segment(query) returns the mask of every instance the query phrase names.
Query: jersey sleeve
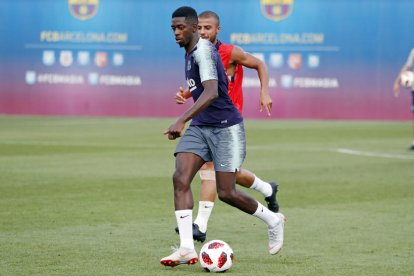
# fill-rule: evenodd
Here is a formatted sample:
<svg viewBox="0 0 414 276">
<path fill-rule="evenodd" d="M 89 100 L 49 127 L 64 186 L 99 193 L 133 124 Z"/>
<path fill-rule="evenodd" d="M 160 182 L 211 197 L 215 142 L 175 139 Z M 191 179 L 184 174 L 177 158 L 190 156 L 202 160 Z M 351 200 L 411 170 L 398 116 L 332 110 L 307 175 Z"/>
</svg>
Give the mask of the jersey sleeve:
<svg viewBox="0 0 414 276">
<path fill-rule="evenodd" d="M 411 69 L 413 69 L 414 65 L 414 48 L 413 48 L 410 53 L 406 63 L 406 66 L 410 68 Z"/>
<path fill-rule="evenodd" d="M 216 69 L 217 60 L 218 56 L 213 47 L 210 43 L 206 41 L 201 41 L 200 38 L 201 43 L 197 46 L 197 50 L 194 53 L 194 58 L 199 67 L 199 71 L 201 82 L 208 80 L 218 80 L 217 67 Z"/>
</svg>

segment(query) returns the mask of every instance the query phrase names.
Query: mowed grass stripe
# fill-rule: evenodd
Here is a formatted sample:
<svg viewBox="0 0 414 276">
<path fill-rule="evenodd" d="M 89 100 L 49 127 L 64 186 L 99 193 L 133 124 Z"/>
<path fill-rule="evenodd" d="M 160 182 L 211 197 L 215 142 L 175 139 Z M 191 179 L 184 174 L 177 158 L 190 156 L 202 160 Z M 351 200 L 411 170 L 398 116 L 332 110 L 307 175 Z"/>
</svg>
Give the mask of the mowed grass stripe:
<svg viewBox="0 0 414 276">
<path fill-rule="evenodd" d="M 24 117 L 2 116 L 0 122 L 0 275 L 189 275 L 202 273 L 201 266 L 180 266 L 173 269 L 161 267 L 158 260 L 170 253 L 170 247 L 179 243 L 175 230 L 171 176 L 174 169 L 173 151 L 177 141 L 168 141 L 162 133 L 175 119 Z M 406 150 L 410 143 L 411 122 L 323 121 L 267 121 L 247 120 L 246 124 L 248 151 L 244 166 L 266 180 L 277 180 L 280 185 L 279 199 L 282 211 L 287 217 L 285 246 L 279 256 L 270 256 L 267 252 L 267 233 L 265 225 L 256 219 L 222 203 L 217 201 L 208 229 L 207 239 L 222 239 L 230 243 L 235 253 L 235 263 L 229 274 L 240 275 L 414 275 L 414 216 L 413 160 L 346 155 L 336 152 L 336 148 L 410 156 L 414 154 Z M 195 201 L 195 217 L 199 190 L 199 178 L 192 183 Z M 243 189 L 263 203 L 263 197 L 255 191 Z M 196 249 L 202 248 L 198 242 Z"/>
</svg>

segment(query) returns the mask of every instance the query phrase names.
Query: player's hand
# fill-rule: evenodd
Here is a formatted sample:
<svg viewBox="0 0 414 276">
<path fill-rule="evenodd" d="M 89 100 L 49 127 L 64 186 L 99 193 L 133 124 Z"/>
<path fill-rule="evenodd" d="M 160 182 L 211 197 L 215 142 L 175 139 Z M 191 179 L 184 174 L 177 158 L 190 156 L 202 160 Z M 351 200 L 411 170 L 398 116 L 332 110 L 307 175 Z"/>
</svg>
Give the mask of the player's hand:
<svg viewBox="0 0 414 276">
<path fill-rule="evenodd" d="M 177 104 L 184 104 L 189 97 L 191 97 L 191 91 L 190 93 L 189 89 L 185 90 L 181 87 L 180 87 L 178 92 L 177 92 L 175 96 L 175 100 Z"/>
<path fill-rule="evenodd" d="M 268 93 L 261 93 L 260 96 L 260 112 L 262 112 L 264 108 L 268 116 L 272 115 L 271 114 L 272 106 L 272 101 Z"/>
<path fill-rule="evenodd" d="M 400 86 L 398 82 L 395 82 L 393 86 L 394 96 L 397 97 L 399 96 L 400 88 Z"/>
<path fill-rule="evenodd" d="M 187 101 L 186 100 L 183 96 L 182 93 L 178 92 L 177 92 L 175 96 L 175 100 L 177 104 L 183 104 Z"/>
<path fill-rule="evenodd" d="M 181 135 L 181 134 L 185 126 L 185 122 L 184 124 L 179 118 L 175 123 L 171 125 L 168 129 L 163 132 L 164 135 L 168 135 L 167 136 L 169 140 L 174 140 L 182 136 Z"/>
</svg>

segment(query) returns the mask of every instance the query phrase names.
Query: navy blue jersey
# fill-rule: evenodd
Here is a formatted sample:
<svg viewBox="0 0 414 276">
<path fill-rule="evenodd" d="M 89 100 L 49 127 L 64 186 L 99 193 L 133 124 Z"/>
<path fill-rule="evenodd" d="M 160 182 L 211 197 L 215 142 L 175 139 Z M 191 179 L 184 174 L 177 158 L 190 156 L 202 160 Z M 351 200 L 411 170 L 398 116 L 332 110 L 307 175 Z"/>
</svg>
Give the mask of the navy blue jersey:
<svg viewBox="0 0 414 276">
<path fill-rule="evenodd" d="M 242 116 L 232 102 L 228 94 L 228 88 L 227 77 L 219 55 L 215 47 L 208 41 L 200 38 L 197 44 L 185 58 L 185 74 L 190 92 L 194 101 L 196 101 L 204 90 L 202 82 L 209 80 L 218 80 L 218 98 L 207 108 L 195 116 L 194 116 L 190 125 L 221 127 L 228 127 L 239 123 L 243 121 Z"/>
</svg>

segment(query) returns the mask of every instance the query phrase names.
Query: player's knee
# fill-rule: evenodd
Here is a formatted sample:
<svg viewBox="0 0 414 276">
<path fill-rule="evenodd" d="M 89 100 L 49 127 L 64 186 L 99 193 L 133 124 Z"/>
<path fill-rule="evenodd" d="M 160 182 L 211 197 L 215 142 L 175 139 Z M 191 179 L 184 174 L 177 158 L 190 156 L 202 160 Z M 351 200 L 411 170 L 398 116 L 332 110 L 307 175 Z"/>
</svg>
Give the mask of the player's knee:
<svg viewBox="0 0 414 276">
<path fill-rule="evenodd" d="M 203 164 L 201 168 L 201 170 L 207 170 L 214 171 L 214 166 L 213 162 L 207 162 Z"/>
<path fill-rule="evenodd" d="M 186 176 L 182 173 L 178 171 L 175 171 L 173 175 L 173 179 L 174 189 L 177 190 L 184 190 L 189 188 L 189 182 Z"/>
<path fill-rule="evenodd" d="M 231 203 L 233 201 L 234 195 L 233 191 L 222 190 L 218 190 L 220 191 L 217 191 L 218 195 L 218 198 L 222 201 L 226 203 Z"/>
</svg>

